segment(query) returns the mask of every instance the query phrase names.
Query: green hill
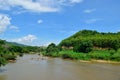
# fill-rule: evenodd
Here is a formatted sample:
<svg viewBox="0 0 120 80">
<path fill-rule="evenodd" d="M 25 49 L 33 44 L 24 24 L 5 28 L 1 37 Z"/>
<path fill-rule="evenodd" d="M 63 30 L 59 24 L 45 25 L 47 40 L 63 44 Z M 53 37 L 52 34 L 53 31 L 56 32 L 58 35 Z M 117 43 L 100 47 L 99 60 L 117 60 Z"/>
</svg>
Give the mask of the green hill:
<svg viewBox="0 0 120 80">
<path fill-rule="evenodd" d="M 103 33 L 95 31 L 89 30 L 84 30 L 80 31 L 69 37 L 61 41 L 59 45 L 63 47 L 64 46 L 65 47 L 69 47 L 67 48 L 72 47 L 74 47 L 84 42 L 88 42 L 92 44 L 93 46 L 93 48 L 97 48 L 101 49 L 99 48 L 106 49 L 113 49 L 117 50 L 120 46 L 120 32 L 116 33 L 112 33 L 108 32 L 109 33 Z"/>
</svg>

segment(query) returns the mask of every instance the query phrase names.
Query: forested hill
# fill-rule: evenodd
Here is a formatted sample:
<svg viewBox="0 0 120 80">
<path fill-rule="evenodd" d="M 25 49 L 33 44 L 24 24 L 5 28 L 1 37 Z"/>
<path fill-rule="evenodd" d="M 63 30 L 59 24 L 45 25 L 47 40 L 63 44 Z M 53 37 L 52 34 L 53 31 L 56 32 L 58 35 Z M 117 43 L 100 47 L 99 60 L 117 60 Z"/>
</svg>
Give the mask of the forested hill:
<svg viewBox="0 0 120 80">
<path fill-rule="evenodd" d="M 18 43 L 14 42 L 10 42 L 3 40 L 0 39 L 0 53 L 13 52 L 18 52 L 22 53 L 25 52 L 23 53 L 33 52 L 37 51 L 40 47 L 34 46 L 30 46 Z"/>
<path fill-rule="evenodd" d="M 111 32 L 106 33 L 89 30 L 83 30 L 81 31 L 80 31 L 71 36 L 66 39 L 62 40 L 60 44 L 59 43 L 60 46 L 69 47 L 74 47 L 80 44 L 85 42 L 89 44 L 93 45 L 93 47 L 102 48 L 112 49 L 110 48 L 117 50 L 120 46 L 120 32 L 114 33 L 109 33 Z"/>
<path fill-rule="evenodd" d="M 13 46 L 18 46 L 23 47 L 28 45 L 26 45 L 14 42 L 9 42 L 5 40 L 0 39 L 0 46 L 5 47 L 3 48 L 7 47 L 6 48 Z"/>
<path fill-rule="evenodd" d="M 6 45 L 10 45 L 19 46 L 28 46 L 26 45 L 14 42 L 7 42 L 6 40 Z"/>
</svg>

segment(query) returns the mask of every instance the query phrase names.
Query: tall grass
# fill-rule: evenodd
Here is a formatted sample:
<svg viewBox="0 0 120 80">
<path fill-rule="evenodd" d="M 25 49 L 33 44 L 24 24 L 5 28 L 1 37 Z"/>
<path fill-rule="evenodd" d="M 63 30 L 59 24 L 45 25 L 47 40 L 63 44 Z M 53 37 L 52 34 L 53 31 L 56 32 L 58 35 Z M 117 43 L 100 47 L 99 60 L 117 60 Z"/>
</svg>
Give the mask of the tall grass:
<svg viewBox="0 0 120 80">
<path fill-rule="evenodd" d="M 92 59 L 97 59 L 106 60 L 110 60 L 111 55 L 109 51 L 107 50 L 99 50 L 97 51 L 93 51 L 88 54 L 91 58 Z"/>
<path fill-rule="evenodd" d="M 60 57 L 64 59 L 70 59 L 83 60 L 89 60 L 93 59 L 100 60 L 109 60 L 116 61 L 120 61 L 120 48 L 118 51 L 110 50 L 95 50 L 89 53 L 79 53 L 75 52 L 72 50 L 63 50 L 57 53 L 52 53 L 50 57 Z M 44 55 L 46 54 L 45 52 Z"/>
<path fill-rule="evenodd" d="M 60 51 L 57 55 L 57 57 L 62 57 L 64 59 L 73 59 L 86 60 L 90 60 L 90 59 L 89 55 L 82 53 L 78 53 L 74 52 L 71 50 L 63 50 L 65 51 Z"/>
</svg>

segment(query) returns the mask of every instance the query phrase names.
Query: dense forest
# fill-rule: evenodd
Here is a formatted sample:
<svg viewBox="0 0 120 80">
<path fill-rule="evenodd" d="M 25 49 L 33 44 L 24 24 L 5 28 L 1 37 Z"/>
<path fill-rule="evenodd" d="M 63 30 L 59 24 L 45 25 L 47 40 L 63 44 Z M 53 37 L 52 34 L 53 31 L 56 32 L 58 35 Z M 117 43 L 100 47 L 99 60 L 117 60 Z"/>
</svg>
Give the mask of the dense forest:
<svg viewBox="0 0 120 80">
<path fill-rule="evenodd" d="M 27 53 L 28 54 L 40 52 L 40 51 L 42 48 L 35 46 L 29 46 L 21 44 L 10 42 L 8 42 L 4 40 L 0 40 L 0 66 L 7 64 L 9 60 L 10 61 L 11 60 L 12 61 L 16 60 L 17 56 L 22 56 Z"/>
<path fill-rule="evenodd" d="M 120 61 L 120 32 L 116 33 L 112 33 L 110 32 L 106 33 L 100 32 L 89 30 L 84 30 L 80 31 L 73 35 L 61 41 L 59 45 L 57 46 L 53 43 L 48 46 L 46 50 L 46 53 L 44 53 L 45 55 L 54 57 L 58 57 L 58 56 L 60 57 L 74 59 L 90 60 L 92 59 L 109 60 Z"/>
</svg>

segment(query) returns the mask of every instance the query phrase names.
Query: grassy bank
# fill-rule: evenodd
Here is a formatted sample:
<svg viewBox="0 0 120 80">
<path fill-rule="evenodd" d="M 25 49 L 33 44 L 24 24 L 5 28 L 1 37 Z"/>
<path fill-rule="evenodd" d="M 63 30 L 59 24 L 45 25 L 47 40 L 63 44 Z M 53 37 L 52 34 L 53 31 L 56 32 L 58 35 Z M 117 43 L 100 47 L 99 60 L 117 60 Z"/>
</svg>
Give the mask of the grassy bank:
<svg viewBox="0 0 120 80">
<path fill-rule="evenodd" d="M 55 53 L 57 52 L 53 53 L 52 53 L 48 56 L 53 57 L 60 57 L 64 59 L 68 59 L 83 60 L 87 61 L 96 60 L 102 60 L 111 61 L 115 61 L 119 62 L 120 60 L 120 48 L 118 51 L 110 50 L 93 50 L 92 52 L 86 53 L 78 53 L 71 50 L 63 50 L 59 52 Z M 45 55 L 46 57 L 46 55 L 45 51 L 43 55 Z"/>
</svg>

